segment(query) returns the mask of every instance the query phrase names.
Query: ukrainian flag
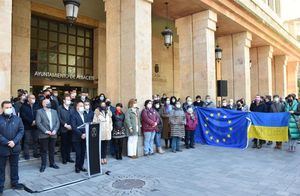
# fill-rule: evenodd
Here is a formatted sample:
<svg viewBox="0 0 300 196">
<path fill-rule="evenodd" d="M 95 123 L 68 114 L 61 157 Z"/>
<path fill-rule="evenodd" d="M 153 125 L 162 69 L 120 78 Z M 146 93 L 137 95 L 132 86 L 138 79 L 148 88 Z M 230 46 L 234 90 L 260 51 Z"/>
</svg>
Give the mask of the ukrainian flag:
<svg viewBox="0 0 300 196">
<path fill-rule="evenodd" d="M 253 112 L 249 113 L 249 115 L 250 120 L 251 118 L 251 123 L 248 135 L 249 138 L 254 138 L 271 141 L 288 141 L 288 126 L 290 115 L 288 112 L 274 113 L 268 113 Z"/>
</svg>

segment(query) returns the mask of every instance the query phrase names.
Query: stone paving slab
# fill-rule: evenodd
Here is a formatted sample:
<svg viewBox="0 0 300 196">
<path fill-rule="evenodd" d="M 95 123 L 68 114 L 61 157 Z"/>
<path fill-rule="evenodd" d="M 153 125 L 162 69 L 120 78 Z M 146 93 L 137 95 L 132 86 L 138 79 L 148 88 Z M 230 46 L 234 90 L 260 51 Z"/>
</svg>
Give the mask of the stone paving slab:
<svg viewBox="0 0 300 196">
<path fill-rule="evenodd" d="M 152 196 L 189 195 L 194 196 L 203 195 L 216 196 L 223 195 L 246 196 L 250 195 L 295 196 L 300 196 L 300 150 L 295 153 L 289 153 L 284 150 L 275 150 L 269 146 L 265 146 L 261 150 L 249 148 L 245 150 L 198 145 L 197 144 L 196 149 L 183 150 L 183 152 L 175 153 L 168 152 L 163 155 L 156 155 L 148 157 L 144 157 L 134 160 L 125 157 L 121 162 L 111 158 L 109 160 L 109 164 L 104 166 L 104 171 L 110 170 L 112 174 L 98 176 L 76 184 L 45 192 L 36 195 L 56 196 L 59 195 L 102 195 L 147 195 Z M 28 164 L 20 169 L 20 175 L 21 181 L 32 187 L 40 190 L 46 187 L 54 186 L 60 183 L 71 181 L 75 179 L 81 179 L 85 177 L 83 173 L 77 174 L 74 173 L 74 164 L 60 165 L 61 169 L 55 170 L 51 168 L 47 168 L 44 174 L 39 174 L 39 162 L 32 164 Z M 145 186 L 138 189 L 121 190 L 113 187 L 115 181 L 125 179 L 139 179 L 145 181 Z M 8 189 L 4 195 L 28 195 L 25 191 L 17 192 Z"/>
</svg>

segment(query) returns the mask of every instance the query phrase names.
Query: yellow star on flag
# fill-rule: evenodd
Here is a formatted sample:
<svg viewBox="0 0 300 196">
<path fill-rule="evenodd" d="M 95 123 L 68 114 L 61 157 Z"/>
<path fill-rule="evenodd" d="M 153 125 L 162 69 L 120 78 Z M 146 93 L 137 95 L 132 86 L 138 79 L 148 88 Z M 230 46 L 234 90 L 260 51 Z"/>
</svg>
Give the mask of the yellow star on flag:
<svg viewBox="0 0 300 196">
<path fill-rule="evenodd" d="M 220 113 L 216 114 L 218 115 L 219 118 L 221 114 Z"/>
<path fill-rule="evenodd" d="M 228 120 L 228 124 L 231 124 L 231 120 Z"/>
<path fill-rule="evenodd" d="M 233 130 L 231 126 L 229 129 L 231 132 Z"/>
<path fill-rule="evenodd" d="M 208 130 L 204 133 L 208 134 L 210 132 Z"/>
<path fill-rule="evenodd" d="M 206 118 L 207 122 L 209 119 L 207 116 Z"/>
<path fill-rule="evenodd" d="M 225 115 L 222 117 L 225 119 L 228 117 Z"/>
<path fill-rule="evenodd" d="M 212 117 L 215 115 L 212 113 L 209 115 Z"/>
<path fill-rule="evenodd" d="M 227 139 L 223 138 L 223 142 L 226 142 L 226 140 Z"/>
<path fill-rule="evenodd" d="M 210 140 L 213 140 L 213 136 L 210 136 Z"/>
<path fill-rule="evenodd" d="M 205 127 L 207 127 L 207 124 L 204 124 Z"/>
<path fill-rule="evenodd" d="M 230 138 L 232 136 L 229 134 L 227 134 L 227 137 Z"/>
<path fill-rule="evenodd" d="M 217 139 L 216 142 L 219 143 L 219 139 Z"/>
</svg>

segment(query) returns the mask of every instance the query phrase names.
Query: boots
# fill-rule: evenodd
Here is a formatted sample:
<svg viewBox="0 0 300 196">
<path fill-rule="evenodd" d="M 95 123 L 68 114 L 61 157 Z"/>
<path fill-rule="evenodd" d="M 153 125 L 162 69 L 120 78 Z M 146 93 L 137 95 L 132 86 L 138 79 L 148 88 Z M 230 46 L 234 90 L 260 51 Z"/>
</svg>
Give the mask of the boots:
<svg viewBox="0 0 300 196">
<path fill-rule="evenodd" d="M 157 151 L 159 154 L 164 154 L 165 152 L 165 150 L 164 152 L 160 146 L 159 148 L 158 146 Z"/>
<path fill-rule="evenodd" d="M 168 149 L 168 139 L 165 139 L 165 148 Z"/>
</svg>

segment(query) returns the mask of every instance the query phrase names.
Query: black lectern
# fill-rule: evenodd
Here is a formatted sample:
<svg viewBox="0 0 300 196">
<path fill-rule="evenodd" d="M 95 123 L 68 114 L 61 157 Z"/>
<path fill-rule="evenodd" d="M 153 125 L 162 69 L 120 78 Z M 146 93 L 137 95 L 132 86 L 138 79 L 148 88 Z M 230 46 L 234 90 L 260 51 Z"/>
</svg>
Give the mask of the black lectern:
<svg viewBox="0 0 300 196">
<path fill-rule="evenodd" d="M 100 131 L 100 127 L 98 123 L 86 123 L 80 126 L 81 127 L 85 127 L 86 137 L 86 148 L 87 160 L 87 164 L 88 176 L 90 177 L 94 175 L 101 174 L 102 172 L 102 168 L 100 162 L 101 157 L 100 152 L 101 144 L 100 146 L 101 136 Z"/>
</svg>

